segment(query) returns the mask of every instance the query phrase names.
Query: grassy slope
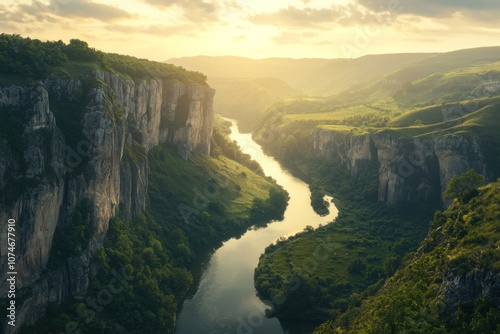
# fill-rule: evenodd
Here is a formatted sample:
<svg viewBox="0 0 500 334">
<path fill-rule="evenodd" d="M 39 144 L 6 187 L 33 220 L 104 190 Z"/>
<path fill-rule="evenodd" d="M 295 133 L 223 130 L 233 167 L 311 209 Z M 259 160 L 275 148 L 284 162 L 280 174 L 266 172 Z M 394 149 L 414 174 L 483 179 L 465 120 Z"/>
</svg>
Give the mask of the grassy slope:
<svg viewBox="0 0 500 334">
<path fill-rule="evenodd" d="M 500 106 L 498 92 L 480 92 L 483 84 L 498 81 L 499 48 L 488 48 L 461 51 L 432 57 L 413 65 L 398 69 L 384 79 L 370 84 L 358 87 L 329 98 L 288 100 L 275 105 L 261 121 L 267 131 L 278 128 L 281 135 L 294 136 L 297 143 L 307 143 L 313 130 L 319 128 L 336 132 L 349 132 L 354 134 L 383 131 L 410 137 L 460 134 L 478 139 L 488 164 L 494 170 L 500 170 L 498 161 L 500 141 L 498 129 Z M 289 300 L 277 308 L 278 315 L 287 317 L 291 314 L 309 319 L 317 319 L 319 314 L 337 315 L 347 308 L 355 306 L 375 291 L 369 289 L 362 292 L 369 284 L 365 272 L 361 275 L 349 271 L 349 265 L 359 258 L 365 266 L 360 267 L 386 276 L 384 260 L 390 260 L 393 255 L 403 256 L 412 246 L 404 247 L 392 253 L 388 251 L 406 237 L 392 230 L 386 231 L 376 229 L 366 237 L 363 233 L 381 225 L 376 221 L 390 222 L 391 213 L 383 212 L 377 217 L 377 207 L 363 202 L 363 196 L 352 202 L 341 195 L 340 212 L 346 212 L 347 217 L 340 216 L 335 224 L 323 229 L 339 243 L 333 243 L 331 249 L 338 256 L 329 256 L 313 274 L 302 279 L 306 290 L 291 291 L 284 278 L 298 276 L 294 269 L 299 260 L 316 251 L 314 241 L 324 231 L 309 232 L 292 242 L 282 243 L 277 250 L 273 247 L 261 260 L 256 277 L 256 285 L 264 295 L 271 294 L 273 287 L 278 295 L 288 294 Z M 298 163 L 287 152 L 286 140 L 279 143 L 268 143 L 268 149 L 282 158 L 291 159 L 291 168 L 297 168 L 313 182 L 313 188 L 334 192 L 349 189 L 343 196 L 349 193 L 363 194 L 363 190 L 341 184 L 330 188 L 334 180 L 327 180 L 321 175 L 336 174 L 338 179 L 350 179 L 350 175 L 343 175 L 340 170 L 329 168 L 323 173 L 317 173 L 314 166 Z M 400 219 L 395 225 L 406 226 L 413 218 L 420 223 L 425 234 L 425 218 L 406 216 L 403 211 L 394 216 Z M 369 247 L 359 243 L 351 251 L 343 245 L 349 238 L 364 239 Z M 369 113 L 388 116 L 388 122 L 365 122 Z M 347 276 L 352 283 L 350 287 L 332 285 L 332 281 L 344 281 Z M 376 256 L 383 261 L 371 263 L 363 252 Z M 369 208 L 365 216 L 357 210 L 362 206 Z M 344 225 L 345 219 L 356 224 Z M 294 302 L 293 292 L 300 301 Z M 405 85 L 403 80 L 414 82 Z M 405 308 L 401 304 L 393 303 L 398 307 Z M 341 207 L 347 203 L 347 211 Z M 423 209 L 419 204 L 414 209 Z M 387 328 L 379 332 L 388 333 Z M 377 240 L 378 232 L 383 234 Z"/>
<path fill-rule="evenodd" d="M 163 207 L 165 201 L 171 198 L 176 201 L 191 206 L 199 211 L 203 211 L 202 196 L 213 203 L 220 203 L 223 212 L 222 216 L 228 219 L 249 218 L 249 213 L 255 197 L 262 198 L 267 198 L 269 189 L 276 186 L 262 176 L 255 173 L 246 167 L 224 156 L 215 158 L 207 156 L 196 154 L 188 161 L 179 158 L 173 149 L 166 147 L 159 147 L 152 150 L 151 171 L 150 199 L 152 208 L 160 212 L 168 209 Z M 199 200 L 200 204 L 195 203 Z"/>
<path fill-rule="evenodd" d="M 381 78 L 376 79 L 369 83 L 351 87 L 347 90 L 328 98 L 315 98 L 289 99 L 277 104 L 271 108 L 272 112 L 283 113 L 289 121 L 301 121 L 308 124 L 341 124 L 344 119 L 371 114 L 387 116 L 391 118 L 390 126 L 412 126 L 417 119 L 426 124 L 435 124 L 443 121 L 443 111 L 450 111 L 450 103 L 461 103 L 472 107 L 465 108 L 467 113 L 479 109 L 485 105 L 483 100 L 499 94 L 500 90 L 487 91 L 485 85 L 498 83 L 500 79 L 500 48 L 481 48 L 458 51 L 430 56 L 422 60 L 397 68 L 392 72 Z M 402 116 L 397 117 L 400 113 L 406 113 Z M 361 124 L 350 124 L 356 126 Z"/>
<path fill-rule="evenodd" d="M 296 90 L 280 79 L 270 78 L 248 78 L 244 79 L 232 78 L 210 78 L 209 83 L 217 92 L 214 98 L 214 109 L 220 114 L 226 117 L 234 118 L 239 120 L 239 124 L 243 126 L 243 130 L 251 130 L 261 111 L 276 101 L 281 99 L 304 95 L 300 91 Z"/>
<path fill-rule="evenodd" d="M 397 54 L 369 55 L 354 59 L 337 59 L 331 61 L 306 78 L 302 88 L 311 94 L 324 95 L 329 95 L 337 93 L 355 85 L 359 85 L 373 80 L 385 75 L 398 68 L 433 56 L 434 54 L 415 53 L 413 54 Z"/>
<path fill-rule="evenodd" d="M 496 295 L 490 295 L 484 299 L 478 298 L 462 304 L 447 305 L 442 298 L 442 278 L 448 273 L 465 276 L 474 274 L 478 269 L 495 274 L 500 274 L 500 255 L 498 248 L 500 241 L 499 219 L 500 215 L 500 185 L 497 181 L 481 189 L 478 197 L 474 198 L 467 204 L 456 203 L 443 213 L 437 213 L 431 225 L 431 230 L 419 249 L 396 273 L 377 294 L 362 303 L 353 307 L 335 323 L 326 323 L 316 330 L 316 334 L 333 333 L 394 333 L 409 332 L 442 333 L 500 333 L 500 312 L 494 305 Z M 453 312 L 455 317 L 449 317 Z"/>
<path fill-rule="evenodd" d="M 387 207 L 373 199 L 373 192 L 377 185 L 373 181 L 377 169 L 369 165 L 361 166 L 358 179 L 351 179 L 348 172 L 338 162 L 330 164 L 315 160 L 306 161 L 302 160 L 294 162 L 291 166 L 299 174 L 306 175 L 313 188 L 333 194 L 341 215 L 333 223 L 314 231 L 308 231 L 268 247 L 260 259 L 255 275 L 256 288 L 262 296 L 275 302 L 275 314 L 282 318 L 299 318 L 309 321 L 323 320 L 344 312 L 355 294 L 360 294 L 371 286 L 394 272 L 405 253 L 414 250 L 425 235 L 431 208 L 403 206 Z M 328 245 L 326 249 L 321 249 L 320 245 Z"/>
</svg>

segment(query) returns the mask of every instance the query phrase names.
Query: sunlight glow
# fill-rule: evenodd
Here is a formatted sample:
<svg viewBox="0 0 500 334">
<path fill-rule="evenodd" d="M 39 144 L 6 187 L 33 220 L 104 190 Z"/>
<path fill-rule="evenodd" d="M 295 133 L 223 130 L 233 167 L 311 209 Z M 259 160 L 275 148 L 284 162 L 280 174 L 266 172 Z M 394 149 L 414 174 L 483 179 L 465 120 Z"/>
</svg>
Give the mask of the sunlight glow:
<svg viewBox="0 0 500 334">
<path fill-rule="evenodd" d="M 442 16 L 422 13 L 406 8 L 408 12 L 400 15 L 382 10 L 377 13 L 362 0 L 340 0 L 334 1 L 312 0 L 258 0 L 250 1 L 236 0 L 185 2 L 168 3 L 157 0 L 131 0 L 124 3 L 117 0 L 19 0 L 6 0 L 0 7 L 0 14 L 9 19 L 0 22 L 1 30 L 6 33 L 16 33 L 34 38 L 69 41 L 70 37 L 84 39 L 92 46 L 106 51 L 122 53 L 162 61 L 172 57 L 199 55 L 235 55 L 256 58 L 261 58 L 277 56 L 298 58 L 309 57 L 357 57 L 371 53 L 430 51 L 442 51 L 486 45 L 500 44 L 499 28 L 492 23 L 478 21 L 475 11 L 458 10 Z M 445 33 L 447 39 L 439 38 L 438 34 Z M 346 52 L 346 47 L 355 51 Z"/>
</svg>

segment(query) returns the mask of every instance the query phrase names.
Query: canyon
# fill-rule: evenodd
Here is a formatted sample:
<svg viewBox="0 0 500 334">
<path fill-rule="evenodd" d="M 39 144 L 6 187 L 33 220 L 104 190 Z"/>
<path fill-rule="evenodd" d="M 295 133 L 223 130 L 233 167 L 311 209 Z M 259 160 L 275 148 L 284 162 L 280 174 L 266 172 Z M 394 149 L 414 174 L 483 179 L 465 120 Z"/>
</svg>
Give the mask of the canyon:
<svg viewBox="0 0 500 334">
<path fill-rule="evenodd" d="M 22 292 L 23 298 L 18 298 L 17 313 L 17 326 L 9 329 L 15 334 L 24 323 L 32 323 L 45 314 L 48 303 L 60 303 L 71 298 L 84 299 L 92 272 L 90 260 L 104 240 L 110 218 L 120 213 L 131 219 L 147 206 L 148 169 L 147 152 L 160 143 L 168 143 L 175 146 L 179 155 L 187 160 L 192 152 L 209 153 L 214 115 L 212 106 L 214 90 L 205 85 L 174 80 L 152 79 L 135 82 L 112 73 L 98 70 L 84 80 L 70 79 L 49 79 L 26 85 L 10 85 L 0 89 L 0 107 L 23 116 L 19 136 L 28 139 L 21 152 L 8 149 L 0 151 L 0 190 L 5 193 L 15 188 L 18 194 L 12 201 L 1 203 L 0 220 L 16 219 L 17 225 L 17 289 Z M 85 240 L 81 240 L 81 255 L 66 258 L 47 269 L 55 229 L 73 225 L 73 213 L 82 201 L 89 204 L 90 213 L 85 224 L 92 227 Z M 82 137 L 75 142 L 58 121 L 57 112 L 70 112 L 69 108 L 81 110 Z M 5 275 L 7 271 L 3 269 L 0 286 L 0 295 L 5 295 L 8 289 Z M 0 250 L 0 268 L 7 268 L 6 248 Z M 7 235 L 1 233 L 1 242 L 7 244 Z M 68 117 L 78 119 L 78 113 Z"/>
</svg>

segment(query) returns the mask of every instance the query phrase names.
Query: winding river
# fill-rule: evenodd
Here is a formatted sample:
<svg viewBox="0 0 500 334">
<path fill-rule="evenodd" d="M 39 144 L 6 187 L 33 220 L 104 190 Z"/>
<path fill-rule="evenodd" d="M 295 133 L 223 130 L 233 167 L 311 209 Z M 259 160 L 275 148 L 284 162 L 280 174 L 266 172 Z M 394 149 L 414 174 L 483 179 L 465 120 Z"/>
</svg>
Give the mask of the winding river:
<svg viewBox="0 0 500 334">
<path fill-rule="evenodd" d="M 274 221 L 264 228 L 249 229 L 242 237 L 230 239 L 208 257 L 201 265 L 202 274 L 196 290 L 186 298 L 177 319 L 175 334 L 182 334 L 302 334 L 311 333 L 312 328 L 311 324 L 289 321 L 281 321 L 276 318 L 265 318 L 264 311 L 270 308 L 257 298 L 253 280 L 254 269 L 257 265 L 259 257 L 267 246 L 282 236 L 289 236 L 301 231 L 308 225 L 314 227 L 331 222 L 337 216 L 337 209 L 330 203 L 330 213 L 325 216 L 320 216 L 314 212 L 310 204 L 310 192 L 307 184 L 294 177 L 279 165 L 275 159 L 265 154 L 257 143 L 253 141 L 250 134 L 243 134 L 239 132 L 236 122 L 232 120 L 231 139 L 236 141 L 244 152 L 251 155 L 262 167 L 266 175 L 273 177 L 290 194 L 290 200 L 282 221 Z"/>
</svg>

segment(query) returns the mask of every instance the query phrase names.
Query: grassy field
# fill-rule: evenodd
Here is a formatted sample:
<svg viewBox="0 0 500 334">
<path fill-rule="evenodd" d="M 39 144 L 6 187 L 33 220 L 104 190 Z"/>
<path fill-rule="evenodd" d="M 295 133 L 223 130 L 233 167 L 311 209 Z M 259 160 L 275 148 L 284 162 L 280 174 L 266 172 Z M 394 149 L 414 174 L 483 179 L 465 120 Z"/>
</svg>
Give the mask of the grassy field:
<svg viewBox="0 0 500 334">
<path fill-rule="evenodd" d="M 317 124 L 327 123 L 330 121 L 338 121 L 342 120 L 347 117 L 370 112 L 375 112 L 372 108 L 362 105 L 350 107 L 339 109 L 334 111 L 318 112 L 314 113 L 294 114 L 288 114 L 284 117 L 288 120 L 293 121 L 313 121 L 319 123 Z"/>
<path fill-rule="evenodd" d="M 173 148 L 167 147 L 157 147 L 151 151 L 151 174 L 150 195 L 152 207 L 156 210 L 168 212 L 171 208 L 165 206 L 165 202 L 170 202 L 174 200 L 178 203 L 183 203 L 200 212 L 212 210 L 211 214 L 229 219 L 247 219 L 255 198 L 267 199 L 270 188 L 277 187 L 268 180 L 260 175 L 256 174 L 246 167 L 222 155 L 216 158 L 197 154 L 193 155 L 190 161 L 185 161 L 178 156 Z"/>
</svg>

